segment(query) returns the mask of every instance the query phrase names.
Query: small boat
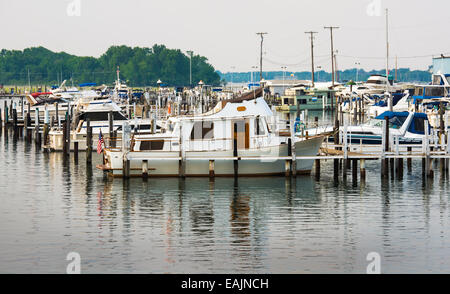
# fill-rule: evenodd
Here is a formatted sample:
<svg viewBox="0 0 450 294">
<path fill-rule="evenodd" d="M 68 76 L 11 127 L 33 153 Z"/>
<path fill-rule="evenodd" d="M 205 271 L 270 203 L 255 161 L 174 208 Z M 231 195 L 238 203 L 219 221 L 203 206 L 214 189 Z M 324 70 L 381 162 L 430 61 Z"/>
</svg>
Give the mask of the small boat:
<svg viewBox="0 0 450 294">
<path fill-rule="evenodd" d="M 79 142 L 79 150 L 86 150 L 87 124 L 88 119 L 92 128 L 93 138 L 93 146 L 96 146 L 97 142 L 95 140 L 101 132 L 105 141 L 109 139 L 109 113 L 112 113 L 113 117 L 113 131 L 117 132 L 117 140 L 120 140 L 122 129 L 124 122 L 128 122 L 131 126 L 131 128 L 137 132 L 150 132 L 152 121 L 151 119 L 137 119 L 128 120 L 121 110 L 121 109 L 115 102 L 108 98 L 104 99 L 92 100 L 90 102 L 84 105 L 78 104 L 76 110 L 77 115 L 74 118 L 75 129 L 71 131 L 71 150 L 73 150 L 75 141 Z M 63 132 L 59 126 L 52 128 L 49 132 L 49 143 L 47 148 L 53 151 L 63 151 Z M 162 127 L 155 124 L 155 132 Z"/>
<path fill-rule="evenodd" d="M 212 163 L 215 176 L 231 176 L 235 175 L 237 164 L 238 176 L 257 176 L 280 175 L 284 174 L 286 170 L 286 162 L 290 156 L 290 150 L 295 150 L 296 157 L 307 156 L 316 156 L 325 137 L 321 135 L 307 138 L 294 136 L 289 133 L 277 132 L 269 126 L 268 119 L 273 117 L 273 113 L 263 98 L 252 98 L 253 93 L 244 98 L 219 102 L 214 109 L 207 113 L 190 116 L 171 117 L 167 120 L 165 131 L 159 134 L 137 134 L 132 136 L 129 145 L 125 139 L 122 148 L 104 148 L 104 165 L 98 167 L 114 176 L 123 176 L 123 159 L 126 158 L 130 164 L 130 176 L 142 176 L 142 165 L 148 164 L 148 176 L 178 176 L 182 173 L 187 176 L 206 176 L 210 175 Z M 310 173 L 314 160 L 296 160 L 296 173 Z"/>
<path fill-rule="evenodd" d="M 389 134 L 395 137 L 399 137 L 399 144 L 422 144 L 422 140 L 425 135 L 425 121 L 428 121 L 428 116 L 424 113 L 406 112 L 391 112 L 387 111 L 382 114 L 372 119 L 365 124 L 357 126 L 347 126 L 347 133 L 348 143 L 370 145 L 382 145 L 383 129 L 383 122 L 387 116 L 389 120 Z M 333 127 L 328 127 L 320 128 L 307 130 L 310 135 L 315 135 L 333 131 Z M 333 142 L 334 138 L 329 136 L 329 141 Z"/>
<path fill-rule="evenodd" d="M 393 111 L 396 112 L 401 112 L 408 111 L 409 109 L 411 97 L 409 91 L 405 91 L 404 93 L 396 93 L 390 94 L 394 97 L 392 97 L 393 101 Z M 379 101 L 372 105 L 368 106 L 368 110 L 367 110 L 369 117 L 376 117 L 380 114 L 384 113 L 385 111 L 389 110 L 389 107 L 387 101 L 383 100 Z"/>
</svg>

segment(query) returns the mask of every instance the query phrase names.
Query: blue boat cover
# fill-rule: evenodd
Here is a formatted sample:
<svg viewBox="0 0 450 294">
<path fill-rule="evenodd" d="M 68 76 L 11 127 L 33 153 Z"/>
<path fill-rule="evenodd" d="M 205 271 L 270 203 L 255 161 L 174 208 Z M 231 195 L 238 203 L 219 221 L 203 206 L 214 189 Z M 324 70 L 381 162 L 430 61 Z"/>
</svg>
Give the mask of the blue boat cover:
<svg viewBox="0 0 450 294">
<path fill-rule="evenodd" d="M 375 119 L 382 120 L 387 116 L 390 119 L 394 117 L 407 117 L 409 116 L 409 112 L 393 112 L 387 111 L 382 114 L 376 117 Z"/>
<path fill-rule="evenodd" d="M 375 119 L 383 120 L 387 115 L 389 119 L 390 119 L 394 117 L 407 117 L 409 116 L 409 112 L 393 112 L 387 111 L 382 114 L 376 117 Z M 427 119 L 427 114 L 423 113 L 414 113 L 414 118 L 423 118 Z"/>
<path fill-rule="evenodd" d="M 94 83 L 81 83 L 83 84 L 79 84 L 79 87 L 84 87 L 95 86 L 98 84 Z"/>
</svg>

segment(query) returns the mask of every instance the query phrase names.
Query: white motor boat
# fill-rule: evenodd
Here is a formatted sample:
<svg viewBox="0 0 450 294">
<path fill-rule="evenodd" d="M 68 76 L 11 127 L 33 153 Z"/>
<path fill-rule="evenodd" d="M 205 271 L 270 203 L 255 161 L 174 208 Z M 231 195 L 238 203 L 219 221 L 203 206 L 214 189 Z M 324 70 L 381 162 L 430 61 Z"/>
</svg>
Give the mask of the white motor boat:
<svg viewBox="0 0 450 294">
<path fill-rule="evenodd" d="M 295 150 L 296 157 L 307 156 L 316 156 L 325 136 L 320 135 L 308 138 L 295 136 L 270 129 L 267 119 L 273 116 L 272 112 L 262 97 L 249 100 L 220 101 L 211 112 L 192 116 L 182 116 L 168 118 L 166 130 L 159 134 L 141 134 L 133 135 L 129 144 L 124 139 L 122 148 L 105 148 L 104 153 L 104 165 L 98 167 L 116 176 L 122 176 L 124 157 L 130 165 L 130 176 L 142 176 L 142 165 L 148 165 L 148 176 L 177 176 L 182 173 L 187 176 L 206 176 L 210 174 L 212 163 L 215 176 L 233 176 L 236 172 L 240 176 L 256 176 L 279 175 L 284 174 L 286 170 L 286 162 L 291 150 Z M 310 173 L 314 161 L 309 159 L 296 160 L 296 173 Z"/>
<path fill-rule="evenodd" d="M 93 146 L 97 145 L 97 140 L 101 131 L 104 140 L 108 140 L 110 136 L 109 115 L 111 112 L 113 116 L 113 131 L 117 132 L 117 140 L 120 140 L 122 133 L 122 125 L 127 121 L 136 132 L 151 132 L 152 119 L 134 119 L 128 120 L 122 112 L 120 107 L 109 98 L 106 99 L 91 100 L 86 104 L 78 104 L 75 113 L 79 114 L 74 118 L 76 126 L 74 130 L 71 131 L 71 150 L 74 150 L 74 142 L 78 142 L 79 146 L 79 150 L 86 150 L 87 124 L 88 120 L 91 127 L 92 127 L 93 141 Z M 49 131 L 49 141 L 48 148 L 54 151 L 63 151 L 63 132 L 59 126 L 56 126 Z M 156 122 L 154 132 L 161 128 L 161 123 L 157 127 Z"/>
</svg>

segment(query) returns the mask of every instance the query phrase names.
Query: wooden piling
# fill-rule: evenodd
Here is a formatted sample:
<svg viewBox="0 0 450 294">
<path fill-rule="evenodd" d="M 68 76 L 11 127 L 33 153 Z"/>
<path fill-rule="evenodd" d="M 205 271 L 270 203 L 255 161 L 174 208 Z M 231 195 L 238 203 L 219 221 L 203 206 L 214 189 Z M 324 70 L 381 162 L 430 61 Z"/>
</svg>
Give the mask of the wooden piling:
<svg viewBox="0 0 450 294">
<path fill-rule="evenodd" d="M 130 178 L 130 160 L 125 156 L 127 155 L 124 155 L 123 162 L 123 178 L 126 179 Z"/>
<path fill-rule="evenodd" d="M 215 161 L 213 160 L 209 160 L 209 178 L 212 179 L 215 177 Z"/>
<path fill-rule="evenodd" d="M 412 171 L 412 160 L 411 158 L 407 158 L 407 169 L 408 173 L 411 173 Z M 412 147 L 407 147 L 408 156 L 409 155 L 413 154 L 412 153 Z"/>
<path fill-rule="evenodd" d="M 67 126 L 67 121 L 64 121 L 62 125 L 63 139 L 63 155 L 66 156 L 67 152 L 67 143 L 66 145 L 67 137 L 67 129 L 66 124 Z"/>
<path fill-rule="evenodd" d="M 66 120 L 66 139 L 65 144 L 67 145 L 66 150 L 66 156 L 69 157 L 70 155 L 70 150 L 71 142 L 70 144 L 71 138 L 71 118 L 69 110 L 67 113 Z"/>
<path fill-rule="evenodd" d="M 78 162 L 78 157 L 79 143 L 78 141 L 74 141 L 74 161 L 76 165 Z"/>
<path fill-rule="evenodd" d="M 142 163 L 142 176 L 144 179 L 148 178 L 148 160 L 143 160 Z"/>
<path fill-rule="evenodd" d="M 238 156 L 237 143 L 237 123 L 234 123 L 234 127 L 233 148 L 233 157 L 237 157 Z M 238 161 L 236 158 L 234 161 L 234 176 L 235 178 L 238 177 Z"/>
<path fill-rule="evenodd" d="M 315 162 L 315 176 L 316 180 L 320 180 L 320 171 L 321 173 L 320 159 L 316 159 Z"/>
<path fill-rule="evenodd" d="M 115 142 L 113 126 L 114 121 L 113 117 L 113 113 L 111 110 L 108 114 L 109 127 L 109 131 L 110 145 L 112 147 L 116 147 L 116 142 Z"/>
<path fill-rule="evenodd" d="M 87 154 L 86 155 L 86 159 L 87 163 L 91 163 L 92 161 L 92 144 L 93 146 L 92 137 L 92 128 L 90 125 L 90 119 L 87 119 L 86 124 L 86 131 L 87 135 L 86 140 L 86 150 Z"/>
<path fill-rule="evenodd" d="M 352 180 L 353 184 L 356 184 L 357 182 L 357 164 L 358 160 L 356 159 L 352 159 Z"/>
<path fill-rule="evenodd" d="M 48 123 L 44 124 L 43 129 L 43 144 L 46 145 L 49 143 L 49 132 L 50 128 Z"/>
<path fill-rule="evenodd" d="M 336 184 L 339 180 L 339 159 L 335 159 L 333 160 L 334 162 L 334 181 Z"/>
</svg>

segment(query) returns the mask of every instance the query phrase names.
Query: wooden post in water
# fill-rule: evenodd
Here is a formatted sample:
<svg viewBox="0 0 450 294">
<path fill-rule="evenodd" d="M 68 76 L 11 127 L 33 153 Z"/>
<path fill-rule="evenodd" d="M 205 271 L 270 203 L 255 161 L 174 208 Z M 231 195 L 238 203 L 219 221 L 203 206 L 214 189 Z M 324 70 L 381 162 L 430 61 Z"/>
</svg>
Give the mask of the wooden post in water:
<svg viewBox="0 0 450 294">
<path fill-rule="evenodd" d="M 59 115 L 58 104 L 57 102 L 54 103 L 55 109 L 55 119 L 59 129 L 60 126 Z"/>
<path fill-rule="evenodd" d="M 384 137 L 384 146 L 382 146 L 384 153 L 389 151 L 389 117 L 385 115 L 385 119 L 383 127 L 384 127 L 384 133 L 383 131 Z M 382 161 L 382 177 L 388 178 L 389 176 L 389 160 L 387 159 L 383 156 Z"/>
<path fill-rule="evenodd" d="M 111 110 L 108 114 L 109 128 L 109 135 L 110 143 L 111 147 L 116 147 L 116 142 L 115 142 L 113 126 L 114 121 L 113 117 L 113 113 Z"/>
<path fill-rule="evenodd" d="M 290 160 L 286 160 L 285 165 L 285 176 L 288 177 L 291 175 L 292 162 L 292 141 L 290 137 L 288 140 L 288 157 L 290 157 L 291 158 Z M 292 127 L 291 128 L 292 130 Z"/>
<path fill-rule="evenodd" d="M 408 173 L 411 173 L 412 171 L 412 160 L 411 158 L 407 158 L 407 169 Z M 408 156 L 409 155 L 413 154 L 412 153 L 412 147 L 407 147 Z"/>
<path fill-rule="evenodd" d="M 337 183 L 338 183 L 339 179 L 339 159 L 335 159 L 333 160 L 334 166 L 334 182 Z"/>
<path fill-rule="evenodd" d="M 353 185 L 356 185 L 357 183 L 357 167 L 358 159 L 352 159 L 352 179 Z"/>
<path fill-rule="evenodd" d="M 213 160 L 209 160 L 209 176 L 210 180 L 213 179 L 214 179 L 215 175 L 215 161 Z"/>
<path fill-rule="evenodd" d="M 182 125 L 180 122 L 180 126 L 179 147 L 179 154 L 180 158 L 179 163 L 179 177 L 181 178 L 185 178 L 185 171 L 186 161 L 185 154 L 185 150 L 183 146 L 183 130 Z"/>
<path fill-rule="evenodd" d="M 32 138 L 31 119 L 31 114 L 30 105 L 28 102 L 28 108 L 26 116 L 26 133 L 27 141 L 30 142 L 31 142 Z"/>
<path fill-rule="evenodd" d="M 443 102 L 440 102 L 439 110 L 440 118 L 440 126 L 439 139 L 439 143 L 441 147 L 441 151 L 443 151 L 445 150 L 444 145 L 446 133 L 445 132 L 444 112 L 444 106 Z M 441 175 L 444 174 L 446 169 L 445 166 L 446 161 L 445 158 L 441 158 L 440 161 L 440 167 Z"/>
<path fill-rule="evenodd" d="M 316 180 L 320 180 L 320 171 L 321 173 L 320 159 L 316 159 L 315 162 L 315 176 Z"/>
<path fill-rule="evenodd" d="M 78 141 L 74 141 L 74 160 L 75 164 L 78 164 L 78 157 L 79 143 Z"/>
<path fill-rule="evenodd" d="M 89 165 L 92 161 L 92 144 L 93 146 L 92 137 L 92 128 L 90 125 L 90 119 L 88 118 L 86 122 L 86 126 L 87 126 L 86 130 L 87 134 L 86 143 L 86 153 L 87 151 L 86 157 L 86 161 Z"/>
<path fill-rule="evenodd" d="M 41 142 L 40 133 L 40 128 L 39 113 L 39 109 L 36 108 L 35 113 L 35 143 L 37 147 L 40 146 Z"/>
<path fill-rule="evenodd" d="M 142 177 L 145 179 L 149 178 L 148 177 L 148 160 L 143 160 L 142 163 Z"/>
<path fill-rule="evenodd" d="M 66 145 L 67 137 L 67 129 L 66 124 L 67 126 L 67 121 L 64 121 L 62 125 L 63 139 L 63 144 L 62 142 L 63 146 L 62 145 L 63 149 L 63 156 L 65 157 L 67 153 L 67 143 Z"/>
<path fill-rule="evenodd" d="M 235 121 L 234 126 L 233 134 L 234 132 L 233 139 L 233 157 L 238 157 L 237 142 L 237 124 Z M 238 161 L 236 158 L 233 163 L 234 163 L 234 177 L 237 178 L 238 176 Z"/>
<path fill-rule="evenodd" d="M 4 126 L 7 126 L 8 122 L 9 124 L 8 113 L 8 107 L 6 99 L 4 102 Z"/>
<path fill-rule="evenodd" d="M 13 116 L 12 114 L 13 122 L 13 127 L 14 137 L 17 138 L 18 134 L 18 127 L 17 110 L 15 109 L 13 109 Z"/>
<path fill-rule="evenodd" d="M 125 122 L 123 125 L 122 136 L 122 145 L 123 161 L 122 174 L 124 179 L 126 179 L 130 178 L 131 174 L 130 173 L 130 161 L 128 158 L 128 153 L 130 150 L 131 130 L 131 126 L 127 123 L 129 122 Z"/>
<path fill-rule="evenodd" d="M 66 121 L 67 121 L 66 126 L 67 129 L 66 134 L 66 145 L 67 143 L 66 152 L 67 152 L 66 156 L 69 157 L 70 155 L 70 149 L 71 143 L 70 145 L 71 137 L 71 117 L 69 109 L 67 112 Z"/>
</svg>

